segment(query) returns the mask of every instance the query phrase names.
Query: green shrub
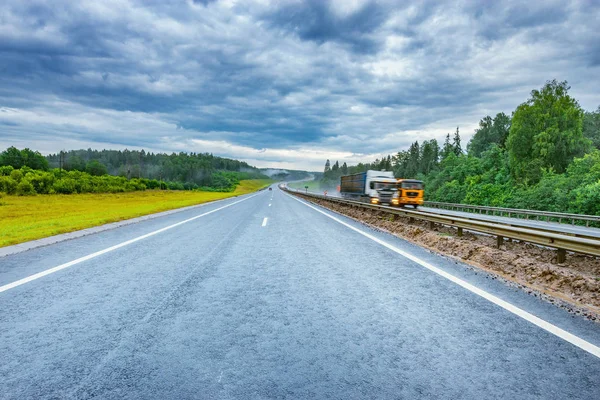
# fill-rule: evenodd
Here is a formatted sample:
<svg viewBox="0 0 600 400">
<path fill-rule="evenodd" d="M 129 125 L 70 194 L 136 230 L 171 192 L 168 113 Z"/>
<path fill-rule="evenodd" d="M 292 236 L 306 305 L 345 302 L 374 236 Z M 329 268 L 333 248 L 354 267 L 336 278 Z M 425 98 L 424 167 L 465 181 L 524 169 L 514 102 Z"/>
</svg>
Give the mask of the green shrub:
<svg viewBox="0 0 600 400">
<path fill-rule="evenodd" d="M 0 176 L 0 192 L 4 192 L 8 194 L 15 194 L 15 192 L 17 187 L 17 183 L 15 180 L 8 176 Z"/>
<path fill-rule="evenodd" d="M 600 180 L 598 182 L 578 188 L 574 191 L 575 199 L 573 206 L 575 212 L 578 213 L 592 215 L 600 215 Z"/>
<path fill-rule="evenodd" d="M 6 165 L 8 166 L 0 166 L 0 176 L 10 176 L 11 172 L 15 169 L 10 165 Z"/>
<path fill-rule="evenodd" d="M 33 186 L 37 194 L 48 194 L 52 188 L 55 178 L 53 174 L 48 172 L 40 171 L 26 173 L 25 177 Z"/>
<path fill-rule="evenodd" d="M 52 187 L 55 193 L 62 194 L 71 194 L 76 193 L 76 181 L 70 178 L 57 179 L 53 184 Z"/>
<path fill-rule="evenodd" d="M 21 171 L 21 170 L 16 169 L 11 172 L 10 177 L 17 183 L 21 181 L 24 175 L 23 174 Z"/>
<path fill-rule="evenodd" d="M 435 201 L 439 201 L 453 203 L 462 203 L 465 196 L 465 187 L 460 184 L 458 180 L 452 180 L 454 181 L 444 183 L 435 193 Z"/>
<path fill-rule="evenodd" d="M 33 195 L 37 194 L 36 193 L 34 187 L 28 180 L 24 179 L 17 185 L 16 190 L 16 194 L 20 196 Z"/>
</svg>

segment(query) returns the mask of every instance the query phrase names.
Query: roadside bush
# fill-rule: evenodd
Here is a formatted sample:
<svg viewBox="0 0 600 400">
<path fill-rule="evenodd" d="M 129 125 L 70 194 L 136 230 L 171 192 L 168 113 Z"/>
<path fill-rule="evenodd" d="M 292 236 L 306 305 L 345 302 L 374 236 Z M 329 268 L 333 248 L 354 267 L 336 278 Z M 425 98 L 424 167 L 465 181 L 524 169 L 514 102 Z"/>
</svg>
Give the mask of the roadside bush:
<svg viewBox="0 0 600 400">
<path fill-rule="evenodd" d="M 160 187 L 160 183 L 158 180 L 154 179 L 141 179 L 140 181 L 149 189 L 159 189 Z"/>
<path fill-rule="evenodd" d="M 0 166 L 0 176 L 10 176 L 11 172 L 15 169 L 11 166 L 9 165 L 7 166 Z"/>
<path fill-rule="evenodd" d="M 467 204 L 500 207 L 505 205 L 512 193 L 509 187 L 502 185 L 496 185 L 488 183 L 483 184 L 470 184 L 467 188 L 466 195 L 463 201 Z"/>
<path fill-rule="evenodd" d="M 65 178 L 57 180 L 53 183 L 52 188 L 55 193 L 62 194 L 71 194 L 76 193 L 76 181 L 70 178 Z"/>
<path fill-rule="evenodd" d="M 22 172 L 19 170 L 13 170 L 10 174 L 10 176 L 14 181 L 18 183 L 22 180 L 23 176 L 23 172 Z"/>
<path fill-rule="evenodd" d="M 578 188 L 573 192 L 575 196 L 575 201 L 573 205 L 573 211 L 577 213 L 592 215 L 600 215 L 600 180 L 598 182 Z"/>
<path fill-rule="evenodd" d="M 435 198 L 440 199 L 445 199 L 442 201 L 453 203 L 462 203 L 465 196 L 465 187 L 460 184 L 458 180 L 453 180 L 450 182 L 446 182 L 437 190 L 435 194 Z"/>
<path fill-rule="evenodd" d="M 91 175 L 86 172 L 75 170 L 68 171 L 59 169 L 54 169 L 49 171 L 35 170 L 25 166 L 20 169 L 15 169 L 11 166 L 0 168 L 0 191 L 10 194 L 26 195 L 31 194 L 57 194 L 92 193 L 119 193 L 150 189 L 187 190 L 196 190 L 200 189 L 199 185 L 193 182 L 164 181 L 160 182 L 155 179 L 134 178 L 128 179 L 122 176 L 104 175 Z M 205 187 L 206 191 L 218 191 L 227 192 L 232 191 L 239 182 L 235 172 L 215 173 L 217 187 Z M 24 181 L 23 185 L 19 186 Z"/>
<path fill-rule="evenodd" d="M 167 188 L 170 190 L 183 190 L 185 189 L 183 183 L 179 182 L 167 182 Z"/>
<path fill-rule="evenodd" d="M 55 178 L 53 174 L 48 172 L 38 171 L 29 172 L 25 177 L 33 186 L 36 193 L 41 194 L 48 194 L 52 188 Z"/>
<path fill-rule="evenodd" d="M 14 194 L 16 190 L 17 186 L 17 182 L 10 177 L 8 176 L 0 176 L 0 192 L 4 192 L 8 194 Z"/>
<path fill-rule="evenodd" d="M 24 179 L 19 183 L 18 184 L 16 188 L 16 194 L 20 196 L 35 195 L 36 193 L 34 188 L 32 184 L 28 181 Z"/>
</svg>

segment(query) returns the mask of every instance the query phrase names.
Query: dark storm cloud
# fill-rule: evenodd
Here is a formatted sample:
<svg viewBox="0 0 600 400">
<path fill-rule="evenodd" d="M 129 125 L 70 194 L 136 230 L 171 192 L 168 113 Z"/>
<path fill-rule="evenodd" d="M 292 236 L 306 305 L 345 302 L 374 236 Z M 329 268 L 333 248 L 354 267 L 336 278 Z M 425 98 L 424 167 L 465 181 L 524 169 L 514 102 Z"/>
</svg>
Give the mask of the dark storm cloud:
<svg viewBox="0 0 600 400">
<path fill-rule="evenodd" d="M 554 26 L 565 22 L 568 18 L 570 13 L 567 2 L 538 2 L 525 2 L 513 4 L 506 4 L 499 2 L 474 3 L 471 7 L 467 7 L 466 11 L 471 12 L 479 23 L 479 33 L 488 40 L 499 40 L 510 36 L 521 30 L 541 28 Z"/>
<path fill-rule="evenodd" d="M 337 154 L 373 156 L 396 151 L 412 141 L 442 136 L 459 125 L 466 136 L 484 115 L 503 111 L 508 113 L 548 79 L 568 80 L 585 108 L 596 108 L 599 102 L 600 37 L 595 22 L 600 16 L 594 2 L 490 2 L 486 1 L 402 3 L 391 1 L 280 1 L 276 2 L 192 1 L 23 2 L 14 0 L 4 6 L 0 24 L 0 145 L 28 145 L 28 140 L 55 152 L 56 136 L 70 146 L 141 146 L 158 150 L 204 150 L 252 160 L 299 162 L 319 149 Z"/>
<path fill-rule="evenodd" d="M 327 2 L 320 0 L 311 0 L 301 5 L 292 3 L 263 16 L 273 27 L 280 27 L 298 36 L 303 40 L 309 40 L 320 44 L 330 41 L 347 44 L 352 51 L 360 53 L 376 53 L 380 47 L 382 38 L 373 36 L 374 31 L 382 25 L 389 16 L 388 10 L 391 6 L 384 7 L 379 3 L 372 1 L 367 2 L 358 9 L 344 16 L 338 16 L 332 11 Z"/>
</svg>

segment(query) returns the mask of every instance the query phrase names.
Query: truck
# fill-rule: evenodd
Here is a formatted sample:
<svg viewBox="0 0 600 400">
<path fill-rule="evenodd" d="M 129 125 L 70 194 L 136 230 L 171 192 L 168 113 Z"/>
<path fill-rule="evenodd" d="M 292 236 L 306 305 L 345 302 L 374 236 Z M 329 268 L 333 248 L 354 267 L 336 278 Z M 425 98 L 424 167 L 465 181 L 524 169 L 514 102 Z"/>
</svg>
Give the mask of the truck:
<svg viewBox="0 0 600 400">
<path fill-rule="evenodd" d="M 422 181 L 413 179 L 397 179 L 398 201 L 398 205 L 402 207 L 406 205 L 412 205 L 415 209 L 419 206 L 423 205 L 424 197 L 424 186 Z"/>
<path fill-rule="evenodd" d="M 397 188 L 398 184 L 392 171 L 383 171 L 367 170 L 369 171 L 343 176 L 340 179 L 340 193 L 342 197 L 375 204 L 399 205 Z"/>
</svg>

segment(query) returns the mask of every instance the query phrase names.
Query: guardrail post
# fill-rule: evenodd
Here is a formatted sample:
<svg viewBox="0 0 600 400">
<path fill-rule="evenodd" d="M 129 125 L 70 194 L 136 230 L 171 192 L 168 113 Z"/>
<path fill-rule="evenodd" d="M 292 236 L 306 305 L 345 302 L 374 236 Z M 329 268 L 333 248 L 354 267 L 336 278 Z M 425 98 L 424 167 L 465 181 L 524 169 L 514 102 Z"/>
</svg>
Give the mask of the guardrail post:
<svg viewBox="0 0 600 400">
<path fill-rule="evenodd" d="M 500 248 L 502 245 L 504 241 L 504 240 L 503 236 L 499 236 L 501 235 L 497 236 L 497 248 Z"/>
<path fill-rule="evenodd" d="M 557 252 L 557 261 L 560 265 L 560 263 L 564 263 L 566 260 L 566 250 L 564 249 L 558 249 Z"/>
<path fill-rule="evenodd" d="M 462 227 L 458 227 L 458 230 L 457 235 L 460 237 L 464 236 L 463 235 L 463 229 Z"/>
</svg>

